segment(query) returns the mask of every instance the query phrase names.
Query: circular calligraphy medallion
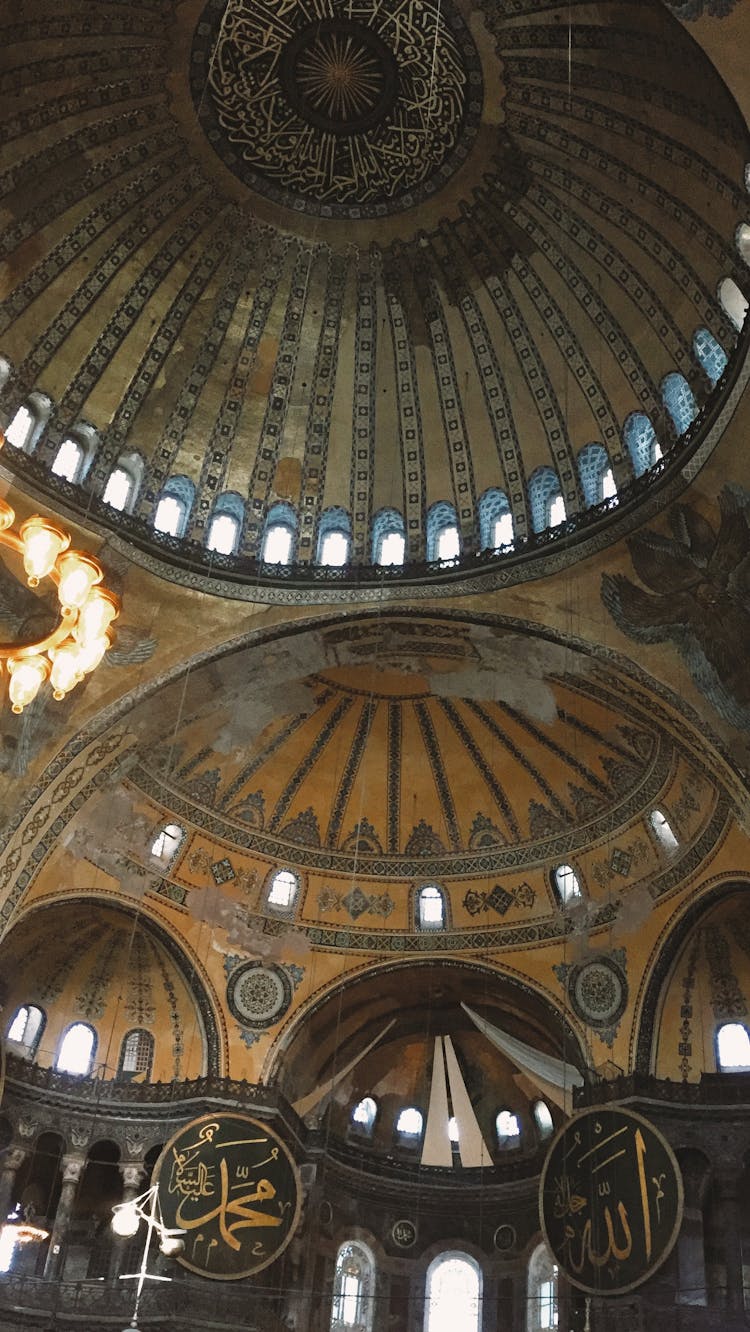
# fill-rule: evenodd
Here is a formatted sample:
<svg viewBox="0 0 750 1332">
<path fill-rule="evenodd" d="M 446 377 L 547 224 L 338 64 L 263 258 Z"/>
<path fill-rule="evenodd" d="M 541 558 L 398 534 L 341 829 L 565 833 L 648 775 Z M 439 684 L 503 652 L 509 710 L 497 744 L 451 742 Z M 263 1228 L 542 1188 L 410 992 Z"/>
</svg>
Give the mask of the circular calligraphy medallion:
<svg viewBox="0 0 750 1332">
<path fill-rule="evenodd" d="M 406 1218 L 395 1222 L 392 1227 L 391 1234 L 394 1243 L 401 1248 L 409 1248 L 416 1242 L 417 1236 L 416 1224 Z"/>
<path fill-rule="evenodd" d="M 679 1167 L 670 1146 L 655 1126 L 638 1113 L 610 1105 L 590 1108 L 572 1117 L 552 1141 L 541 1175 L 539 1205 L 542 1230 L 557 1263 L 574 1285 L 586 1293 L 602 1296 L 623 1294 L 642 1284 L 667 1258 L 679 1233 L 683 1208 L 683 1190 Z"/>
<path fill-rule="evenodd" d="M 570 996 L 577 1015 L 585 1022 L 594 1027 L 606 1027 L 617 1021 L 621 1017 L 627 1002 L 627 983 L 622 970 L 608 958 L 588 962 L 574 968 L 569 984 Z"/>
<path fill-rule="evenodd" d="M 451 0 L 350 0 L 345 7 L 321 0 L 314 23 L 304 6 L 273 0 L 260 6 L 253 0 L 209 0 L 196 30 L 191 55 L 191 90 L 198 117 L 214 149 L 231 171 L 260 194 L 296 211 L 334 217 L 377 217 L 415 205 L 442 186 L 466 158 L 481 119 L 483 90 L 480 59 L 468 28 Z"/>
<path fill-rule="evenodd" d="M 230 975 L 227 987 L 227 998 L 230 1009 L 237 1020 L 244 1025 L 259 1028 L 267 1027 L 279 1020 L 289 1007 L 292 996 L 291 984 L 285 971 L 277 965 L 251 962 L 240 967 Z"/>
<path fill-rule="evenodd" d="M 296 1230 L 301 1206 L 301 1189 L 297 1167 L 285 1144 L 269 1126 L 246 1115 L 221 1113 L 197 1118 L 177 1132 L 166 1145 L 155 1170 L 162 1216 L 166 1227 L 184 1230 L 184 1252 L 177 1260 L 192 1272 L 217 1280 L 241 1279 L 263 1270 L 283 1252 Z"/>
<path fill-rule="evenodd" d="M 506 1223 L 498 1226 L 494 1233 L 493 1240 L 495 1248 L 501 1252 L 506 1252 L 512 1250 L 515 1246 L 517 1241 L 517 1237 L 515 1229 L 512 1225 Z"/>
</svg>

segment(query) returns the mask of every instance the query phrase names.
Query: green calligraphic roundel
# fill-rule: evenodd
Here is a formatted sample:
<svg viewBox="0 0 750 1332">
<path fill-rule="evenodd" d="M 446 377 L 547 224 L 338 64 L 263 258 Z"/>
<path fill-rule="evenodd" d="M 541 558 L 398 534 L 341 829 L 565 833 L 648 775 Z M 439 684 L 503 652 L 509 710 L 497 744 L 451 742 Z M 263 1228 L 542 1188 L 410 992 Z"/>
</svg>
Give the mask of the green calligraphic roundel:
<svg viewBox="0 0 750 1332">
<path fill-rule="evenodd" d="M 300 1177 L 293 1159 L 281 1139 L 264 1122 L 239 1114 L 204 1115 L 185 1126 L 167 1143 L 157 1166 L 159 1201 L 165 1226 L 184 1230 L 184 1254 L 178 1259 L 186 1269 L 215 1280 L 242 1279 L 262 1270 L 283 1252 L 296 1230 L 301 1204 Z"/>
<path fill-rule="evenodd" d="M 663 1263 L 675 1243 L 682 1221 L 683 1193 L 680 1169 L 669 1145 L 654 1125 L 637 1113 L 617 1107 L 599 1106 L 583 1111 L 570 1119 L 551 1144 L 541 1176 L 539 1205 L 542 1230 L 559 1267 L 576 1287 L 590 1294 L 603 1296 L 623 1294 L 640 1285 Z"/>
</svg>

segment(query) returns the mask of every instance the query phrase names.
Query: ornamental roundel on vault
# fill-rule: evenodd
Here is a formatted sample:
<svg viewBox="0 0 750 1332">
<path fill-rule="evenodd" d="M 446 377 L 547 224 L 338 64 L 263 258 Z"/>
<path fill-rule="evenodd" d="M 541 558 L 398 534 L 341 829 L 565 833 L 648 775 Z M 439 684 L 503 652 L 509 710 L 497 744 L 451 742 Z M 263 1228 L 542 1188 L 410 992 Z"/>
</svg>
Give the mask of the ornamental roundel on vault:
<svg viewBox="0 0 750 1332">
<path fill-rule="evenodd" d="M 413 206 L 442 186 L 465 159 L 479 123 L 482 106 L 482 79 L 478 54 L 465 23 L 447 0 L 266 0 L 208 0 L 193 39 L 190 85 L 199 120 L 223 163 L 246 184 L 276 202 L 302 212 L 345 217 L 379 216 Z"/>
</svg>

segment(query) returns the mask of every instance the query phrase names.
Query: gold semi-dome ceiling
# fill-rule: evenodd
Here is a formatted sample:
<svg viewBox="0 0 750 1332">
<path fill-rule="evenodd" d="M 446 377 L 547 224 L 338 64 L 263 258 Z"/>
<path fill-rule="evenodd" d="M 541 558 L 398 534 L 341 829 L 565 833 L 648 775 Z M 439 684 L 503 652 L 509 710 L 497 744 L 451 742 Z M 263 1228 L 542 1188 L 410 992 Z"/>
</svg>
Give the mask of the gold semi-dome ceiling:
<svg viewBox="0 0 750 1332">
<path fill-rule="evenodd" d="M 24 402 L 37 415 L 26 453 L 6 445 L 2 462 L 126 537 L 129 548 L 178 579 L 300 599 L 328 594 L 333 574 L 317 565 L 319 538 L 329 522 L 350 528 L 352 579 L 372 580 L 373 544 L 388 509 L 404 523 L 407 568 L 388 573 L 389 596 L 423 575 L 436 526 L 454 513 L 465 557 L 459 570 L 431 567 L 433 581 L 477 573 L 506 582 L 601 543 L 682 486 L 685 458 L 708 437 L 742 360 L 736 329 L 716 296 L 722 279 L 746 282 L 734 235 L 749 211 L 743 172 L 750 150 L 741 115 L 705 56 L 662 4 L 445 1 L 405 5 L 386 0 L 305 4 L 165 0 L 118 12 L 99 0 L 68 0 L 4 14 L 6 112 L 3 155 L 5 299 L 0 317 L 0 351 L 8 366 L 0 404 L 6 423 Z M 286 573 L 256 563 L 269 513 L 295 528 L 294 564 Z M 633 474 L 659 456 L 637 457 L 623 444 L 623 426 L 634 411 L 649 415 L 666 460 L 638 481 Z M 682 374 L 702 412 L 687 433 L 665 407 L 663 380 Z M 208 529 L 219 498 L 241 524 L 235 556 L 206 551 Z M 180 537 L 156 537 L 151 523 L 165 485 L 187 506 Z M 731 359 L 717 389 L 695 355 L 697 330 L 710 334 Z M 506 502 L 513 519 L 514 551 L 477 561 Z M 118 463 L 131 470 L 131 514 L 101 502 L 109 475 Z M 54 476 L 50 466 L 69 431 L 83 447 L 83 460 L 73 482 Z M 556 474 L 569 523 L 550 541 L 544 533 L 549 474 Z M 595 470 L 610 461 L 620 503 L 597 506 Z"/>
</svg>

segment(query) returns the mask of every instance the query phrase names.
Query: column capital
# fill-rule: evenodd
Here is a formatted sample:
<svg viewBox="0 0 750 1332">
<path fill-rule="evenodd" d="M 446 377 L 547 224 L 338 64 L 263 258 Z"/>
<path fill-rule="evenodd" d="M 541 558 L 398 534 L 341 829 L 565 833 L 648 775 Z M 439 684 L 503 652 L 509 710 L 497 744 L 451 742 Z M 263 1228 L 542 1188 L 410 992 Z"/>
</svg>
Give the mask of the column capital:
<svg viewBox="0 0 750 1332">
<path fill-rule="evenodd" d="M 119 1164 L 119 1169 L 125 1189 L 138 1189 L 144 1177 L 144 1168 L 142 1163 L 132 1162 L 125 1162 Z"/>
<path fill-rule="evenodd" d="M 0 1171 L 18 1171 L 28 1157 L 28 1150 L 22 1147 L 10 1147 L 0 1158 Z"/>
<path fill-rule="evenodd" d="M 70 1153 L 63 1156 L 61 1163 L 63 1184 L 68 1183 L 76 1183 L 80 1180 L 85 1164 L 85 1156 Z"/>
</svg>

